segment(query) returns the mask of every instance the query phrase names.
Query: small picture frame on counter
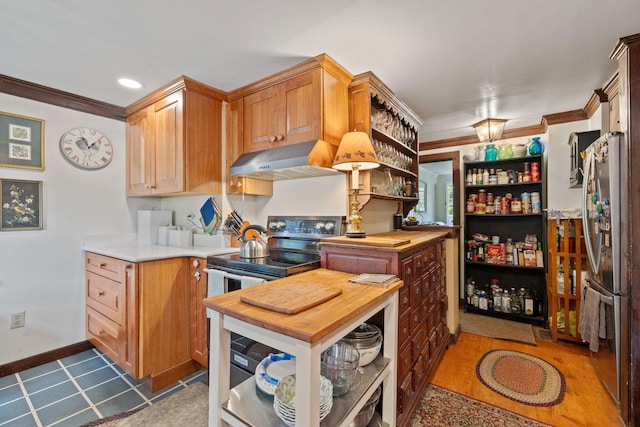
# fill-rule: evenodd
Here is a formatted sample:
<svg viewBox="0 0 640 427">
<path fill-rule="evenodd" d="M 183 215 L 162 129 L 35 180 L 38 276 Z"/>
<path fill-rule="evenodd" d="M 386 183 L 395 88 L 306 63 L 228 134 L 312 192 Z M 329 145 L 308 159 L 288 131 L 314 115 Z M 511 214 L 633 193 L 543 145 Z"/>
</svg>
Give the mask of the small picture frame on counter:
<svg viewBox="0 0 640 427">
<path fill-rule="evenodd" d="M 42 201 L 42 181 L 12 180 L 14 179 L 0 179 L 0 231 L 10 231 L 39 230 L 43 229 L 42 212 L 43 214 Z"/>
</svg>

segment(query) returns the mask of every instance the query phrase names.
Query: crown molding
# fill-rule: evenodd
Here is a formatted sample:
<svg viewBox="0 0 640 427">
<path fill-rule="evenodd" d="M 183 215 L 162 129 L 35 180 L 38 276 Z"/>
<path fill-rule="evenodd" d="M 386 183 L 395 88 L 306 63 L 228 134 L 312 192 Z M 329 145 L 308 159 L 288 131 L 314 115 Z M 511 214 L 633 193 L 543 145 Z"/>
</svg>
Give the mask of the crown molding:
<svg viewBox="0 0 640 427">
<path fill-rule="evenodd" d="M 8 76 L 0 75 L 0 92 L 45 103 L 117 120 L 125 121 L 127 115 L 124 107 L 119 106 L 88 98 L 18 79 Z"/>
</svg>

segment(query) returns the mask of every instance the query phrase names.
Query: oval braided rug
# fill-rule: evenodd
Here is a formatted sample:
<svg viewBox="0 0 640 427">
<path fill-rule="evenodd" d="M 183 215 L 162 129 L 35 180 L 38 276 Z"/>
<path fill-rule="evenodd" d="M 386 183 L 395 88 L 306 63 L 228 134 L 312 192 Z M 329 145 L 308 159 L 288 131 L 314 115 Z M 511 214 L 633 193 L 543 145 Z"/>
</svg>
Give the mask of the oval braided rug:
<svg viewBox="0 0 640 427">
<path fill-rule="evenodd" d="M 565 377 L 551 364 L 537 357 L 522 352 L 507 350 L 494 350 L 485 354 L 477 364 L 476 373 L 481 382 L 486 386 L 499 394 L 518 402 L 534 406 L 552 406 L 561 402 L 564 398 L 566 387 Z"/>
</svg>

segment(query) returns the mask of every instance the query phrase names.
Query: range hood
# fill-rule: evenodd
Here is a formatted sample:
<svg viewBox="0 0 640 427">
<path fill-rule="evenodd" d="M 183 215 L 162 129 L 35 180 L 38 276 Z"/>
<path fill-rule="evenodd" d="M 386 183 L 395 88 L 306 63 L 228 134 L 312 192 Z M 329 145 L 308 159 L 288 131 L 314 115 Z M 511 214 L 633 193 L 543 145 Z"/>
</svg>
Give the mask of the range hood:
<svg viewBox="0 0 640 427">
<path fill-rule="evenodd" d="M 315 140 L 307 142 L 284 146 L 241 155 L 230 167 L 230 175 L 273 181 L 290 179 L 315 177 L 340 174 L 340 172 L 331 168 L 338 147 L 322 140 Z"/>
</svg>

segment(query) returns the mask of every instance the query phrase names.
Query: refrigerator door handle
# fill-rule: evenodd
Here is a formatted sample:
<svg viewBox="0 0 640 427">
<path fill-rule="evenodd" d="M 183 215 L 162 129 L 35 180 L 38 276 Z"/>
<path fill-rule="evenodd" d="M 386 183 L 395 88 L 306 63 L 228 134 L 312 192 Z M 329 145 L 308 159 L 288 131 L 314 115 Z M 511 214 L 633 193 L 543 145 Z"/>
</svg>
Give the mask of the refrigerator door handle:
<svg viewBox="0 0 640 427">
<path fill-rule="evenodd" d="M 592 152 L 588 152 L 585 160 L 584 169 L 582 204 L 582 213 L 583 219 L 582 223 L 588 257 L 593 271 L 597 274 L 599 266 L 595 259 L 595 254 L 593 253 L 592 240 L 592 234 L 591 225 L 589 220 L 588 203 L 588 192 L 589 182 L 591 174 L 592 164 L 594 157 Z"/>
</svg>

